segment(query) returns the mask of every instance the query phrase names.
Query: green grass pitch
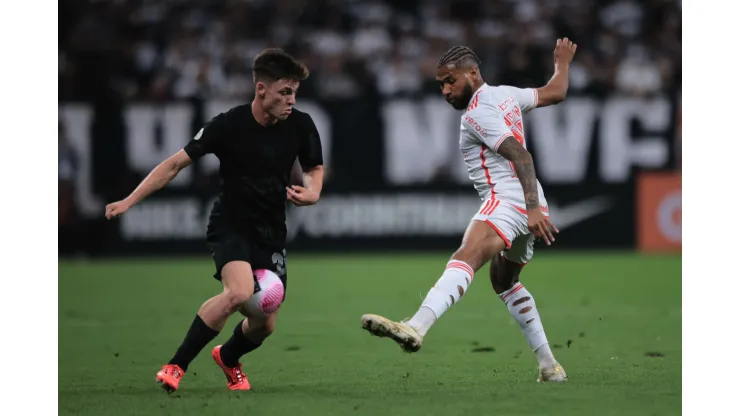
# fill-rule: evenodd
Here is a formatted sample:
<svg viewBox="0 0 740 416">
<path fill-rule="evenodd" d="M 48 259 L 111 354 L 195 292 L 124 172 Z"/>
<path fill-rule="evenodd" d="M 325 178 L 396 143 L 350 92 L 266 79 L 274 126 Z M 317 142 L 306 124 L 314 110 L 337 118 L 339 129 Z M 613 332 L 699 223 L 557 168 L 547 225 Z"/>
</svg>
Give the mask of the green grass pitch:
<svg viewBox="0 0 740 416">
<path fill-rule="evenodd" d="M 212 278 L 213 266 L 208 258 L 78 262 L 59 261 L 59 412 L 63 415 L 134 415 L 157 414 L 188 415 L 485 415 L 673 415 L 681 413 L 681 256 L 642 256 L 635 254 L 548 253 L 539 255 L 523 270 L 522 281 L 534 295 L 552 348 L 571 379 L 565 384 L 536 384 L 536 360 L 517 326 L 491 288 L 487 267 L 479 272 L 467 294 L 429 332 L 420 353 L 405 354 L 391 340 L 374 338 L 359 327 L 362 313 L 376 313 L 399 319 L 410 316 L 443 270 L 448 254 L 404 255 L 289 255 L 289 281 L 287 299 L 281 310 L 277 330 L 264 346 L 242 359 L 253 390 L 249 392 L 228 392 L 224 376 L 210 358 L 210 347 L 227 339 L 239 317 L 231 317 L 224 332 L 194 361 L 176 393 L 167 396 L 154 381 L 155 372 L 172 356 L 202 301 L 220 291 L 220 284 Z"/>
</svg>

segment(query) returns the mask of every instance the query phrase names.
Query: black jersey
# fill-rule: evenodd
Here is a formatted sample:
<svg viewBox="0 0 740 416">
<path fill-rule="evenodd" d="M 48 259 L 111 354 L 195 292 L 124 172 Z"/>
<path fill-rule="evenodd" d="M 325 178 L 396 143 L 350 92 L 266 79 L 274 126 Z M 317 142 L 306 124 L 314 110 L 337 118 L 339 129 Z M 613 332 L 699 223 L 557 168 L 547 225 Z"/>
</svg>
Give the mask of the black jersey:
<svg viewBox="0 0 740 416">
<path fill-rule="evenodd" d="M 191 159 L 195 160 L 211 152 L 219 159 L 222 190 L 211 214 L 211 218 L 222 216 L 237 232 L 245 234 L 257 244 L 276 249 L 284 249 L 286 235 L 286 188 L 289 184 L 291 171 L 297 156 L 303 169 L 309 169 L 323 164 L 320 136 L 309 114 L 293 109 L 287 119 L 268 126 L 260 125 L 253 116 L 250 103 L 233 108 L 215 117 L 203 127 L 184 149 Z"/>
</svg>

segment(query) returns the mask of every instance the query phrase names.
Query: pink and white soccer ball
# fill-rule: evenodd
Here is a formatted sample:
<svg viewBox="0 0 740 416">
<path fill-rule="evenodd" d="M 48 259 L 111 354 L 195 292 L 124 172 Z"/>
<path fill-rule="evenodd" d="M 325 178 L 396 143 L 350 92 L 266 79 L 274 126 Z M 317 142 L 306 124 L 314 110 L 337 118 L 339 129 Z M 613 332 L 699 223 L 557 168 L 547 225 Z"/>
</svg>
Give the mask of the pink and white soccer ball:
<svg viewBox="0 0 740 416">
<path fill-rule="evenodd" d="M 272 271 L 265 269 L 259 269 L 254 271 L 254 275 L 259 283 L 261 290 L 253 295 L 247 302 L 246 306 L 246 310 L 249 316 L 257 318 L 262 318 L 278 310 L 283 300 L 285 291 L 283 284 L 279 277 Z"/>
</svg>

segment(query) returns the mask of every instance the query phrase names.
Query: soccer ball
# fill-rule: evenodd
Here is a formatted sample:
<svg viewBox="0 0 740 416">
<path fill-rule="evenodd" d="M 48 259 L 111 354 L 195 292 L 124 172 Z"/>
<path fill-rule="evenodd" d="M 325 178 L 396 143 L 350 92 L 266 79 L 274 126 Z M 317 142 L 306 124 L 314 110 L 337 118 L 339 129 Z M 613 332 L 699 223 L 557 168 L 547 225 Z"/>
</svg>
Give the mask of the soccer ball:
<svg viewBox="0 0 740 416">
<path fill-rule="evenodd" d="M 249 317 L 260 318 L 264 318 L 270 314 L 278 310 L 283 300 L 285 290 L 281 280 L 274 272 L 266 269 L 254 270 L 255 286 L 255 292 L 246 303 L 246 311 Z"/>
</svg>

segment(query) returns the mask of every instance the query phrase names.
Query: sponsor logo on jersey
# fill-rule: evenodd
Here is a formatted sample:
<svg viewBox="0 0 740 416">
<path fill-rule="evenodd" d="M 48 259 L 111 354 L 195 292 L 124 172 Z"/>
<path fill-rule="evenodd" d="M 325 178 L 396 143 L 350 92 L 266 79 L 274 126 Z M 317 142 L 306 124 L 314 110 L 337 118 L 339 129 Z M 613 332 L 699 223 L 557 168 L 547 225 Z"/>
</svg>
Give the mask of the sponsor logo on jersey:
<svg viewBox="0 0 740 416">
<path fill-rule="evenodd" d="M 484 137 L 487 137 L 487 133 L 486 129 L 482 128 L 472 117 L 466 114 L 465 116 L 466 122 L 474 128 L 474 130 Z"/>
</svg>

